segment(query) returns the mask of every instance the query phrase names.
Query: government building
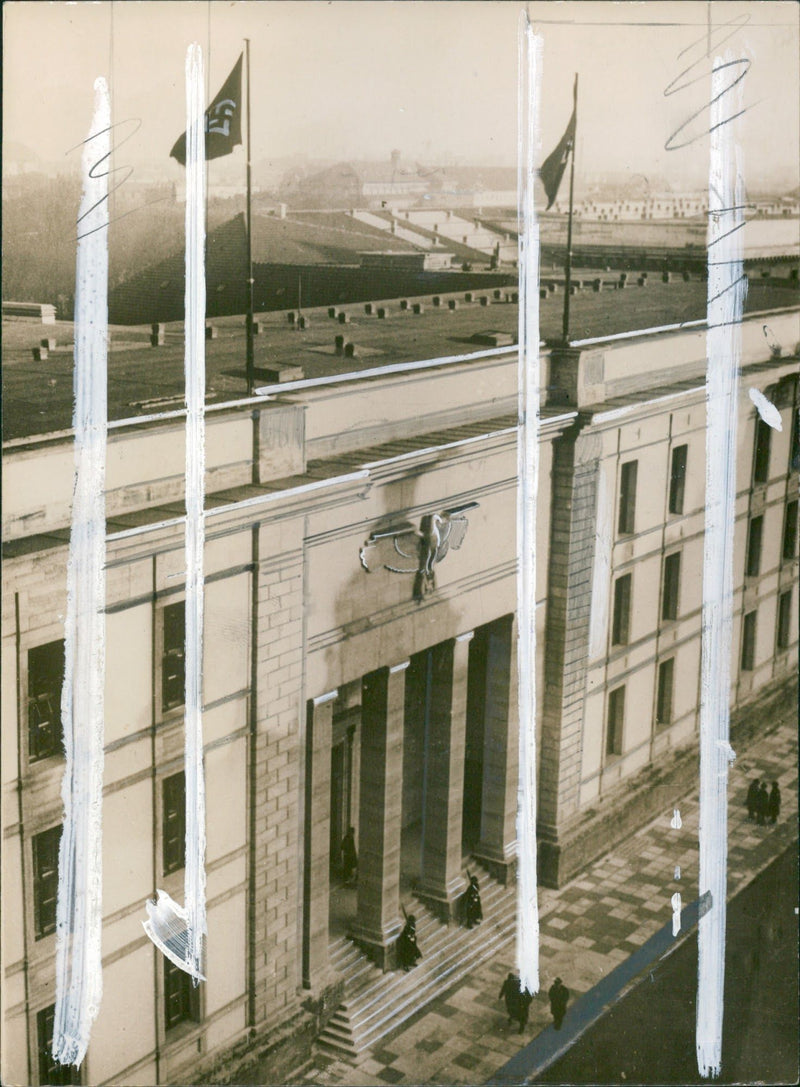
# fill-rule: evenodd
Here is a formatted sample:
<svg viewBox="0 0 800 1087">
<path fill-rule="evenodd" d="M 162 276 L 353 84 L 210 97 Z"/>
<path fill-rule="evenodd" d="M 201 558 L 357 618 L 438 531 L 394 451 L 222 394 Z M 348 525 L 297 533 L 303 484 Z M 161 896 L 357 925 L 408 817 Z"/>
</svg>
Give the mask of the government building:
<svg viewBox="0 0 800 1087">
<path fill-rule="evenodd" d="M 274 1059 L 275 1075 L 315 1040 L 357 1054 L 486 955 L 503 955 L 513 968 L 518 764 L 516 548 L 518 313 L 515 295 L 501 289 L 402 299 L 262 317 L 256 342 L 260 395 L 243 395 L 244 319 L 219 318 L 207 340 L 205 615 L 203 676 L 208 898 L 207 982 L 195 989 L 142 931 L 146 902 L 159 888 L 184 901 L 184 416 L 180 408 L 183 328 L 112 327 L 109 372 L 102 1003 L 82 1069 L 54 1068 L 49 1051 L 55 995 L 55 912 L 63 759 L 60 712 L 72 480 L 70 324 L 48 325 L 49 355 L 30 362 L 43 330 L 30 318 L 4 321 L 5 383 L 2 656 L 3 1080 L 8 1083 L 160 1084 L 218 1082 L 257 1057 Z M 705 464 L 705 283 L 653 283 L 636 286 L 577 291 L 571 346 L 550 346 L 559 297 L 543 299 L 536 560 L 539 884 L 556 888 L 697 785 Z M 798 654 L 798 365 L 800 313 L 794 292 L 758 287 L 743 320 L 736 473 L 732 709 L 733 739 L 757 732 L 796 698 Z M 398 973 L 393 952 L 405 913 L 415 913 L 427 957 L 417 973 Z M 479 876 L 486 923 L 472 932 L 457 923 L 469 872 Z M 778 408 L 781 430 L 762 422 L 748 393 L 756 388 Z M 341 841 L 352 826 L 358 858 L 357 880 L 342 870 Z"/>
</svg>

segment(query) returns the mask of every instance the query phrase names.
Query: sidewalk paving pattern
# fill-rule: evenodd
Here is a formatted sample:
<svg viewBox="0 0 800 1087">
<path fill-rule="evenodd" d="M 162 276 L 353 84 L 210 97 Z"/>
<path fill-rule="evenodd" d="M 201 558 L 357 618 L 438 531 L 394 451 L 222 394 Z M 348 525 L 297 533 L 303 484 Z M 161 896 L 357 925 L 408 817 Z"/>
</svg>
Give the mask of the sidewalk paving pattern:
<svg viewBox="0 0 800 1087">
<path fill-rule="evenodd" d="M 540 992 L 533 1001 L 525 1034 L 520 1036 L 516 1023 L 509 1028 L 505 1010 L 497 997 L 508 970 L 514 967 L 515 947 L 509 940 L 503 959 L 486 962 L 451 990 L 426 1006 L 353 1064 L 317 1051 L 312 1065 L 289 1081 L 299 1087 L 336 1085 L 431 1084 L 479 1084 L 490 1080 L 535 1037 L 536 1068 L 550 1064 L 585 1027 L 581 1016 L 567 1016 L 560 1032 L 553 1031 L 546 990 L 558 974 L 569 988 L 571 1007 L 672 921 L 671 896 L 678 891 L 686 908 L 698 898 L 698 798 L 696 788 L 680 802 L 681 829 L 672 829 L 673 810 L 667 811 L 557 891 L 540 888 Z M 794 723 L 786 721 L 741 753 L 731 767 L 729 782 L 728 897 L 733 897 L 797 838 L 797 735 Z M 744 800 L 751 778 L 779 782 L 784 804 L 777 827 L 748 822 Z M 685 932 L 694 916 L 687 909 Z"/>
</svg>

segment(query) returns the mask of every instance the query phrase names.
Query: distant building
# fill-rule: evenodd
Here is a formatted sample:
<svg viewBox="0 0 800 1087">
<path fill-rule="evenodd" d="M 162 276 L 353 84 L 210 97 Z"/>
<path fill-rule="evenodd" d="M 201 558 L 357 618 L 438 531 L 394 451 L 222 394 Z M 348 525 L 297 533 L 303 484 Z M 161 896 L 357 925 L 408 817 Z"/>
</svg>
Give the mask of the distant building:
<svg viewBox="0 0 800 1087">
<path fill-rule="evenodd" d="M 183 874 L 184 431 L 175 413 L 117 421 L 109 432 L 105 722 L 103 999 L 80 1082 L 163 1084 L 211 1080 L 264 1048 L 307 1053 L 318 1031 L 332 1044 L 355 1045 L 346 1008 L 333 1035 L 331 1016 L 344 999 L 352 1010 L 366 978 L 380 995 L 406 906 L 438 932 L 454 916 L 466 885 L 465 860 L 497 896 L 515 880 L 518 755 L 516 587 L 517 348 L 466 346 L 475 330 L 497 328 L 489 308 L 463 299 L 420 324 L 399 309 L 360 332 L 365 353 L 357 367 L 211 406 L 207 411 L 204 714 L 208 852 L 208 979 L 198 990 L 165 960 L 142 931 L 145 900 L 161 887 L 181 901 Z M 705 330 L 692 328 L 543 349 L 536 582 L 540 882 L 559 886 L 634 828 L 668 812 L 697 772 L 705 453 Z M 3 1078 L 12 1083 L 69 1082 L 69 1072 L 52 1068 L 48 1050 L 53 1025 L 56 859 L 62 813 L 60 696 L 72 466 L 72 436 L 31 430 L 4 447 L 3 562 Z M 744 321 L 736 473 L 732 682 L 733 740 L 794 701 L 798 660 L 797 445 L 799 311 L 795 308 L 751 315 Z M 463 964 L 495 953 L 481 933 L 451 928 L 431 968 L 429 996 L 450 986 Z M 338 850 L 347 826 L 356 828 L 358 887 L 344 888 Z M 764 393 L 781 413 L 782 430 L 766 427 L 747 394 L 752 387 Z M 147 385 L 144 347 L 132 347 L 122 380 Z M 227 359 L 242 351 L 241 326 L 208 349 Z M 273 350 L 291 352 L 292 330 L 272 326 Z M 413 364 L 389 366 L 399 343 L 414 343 Z M 347 947 L 349 967 L 337 967 L 336 941 Z"/>
</svg>

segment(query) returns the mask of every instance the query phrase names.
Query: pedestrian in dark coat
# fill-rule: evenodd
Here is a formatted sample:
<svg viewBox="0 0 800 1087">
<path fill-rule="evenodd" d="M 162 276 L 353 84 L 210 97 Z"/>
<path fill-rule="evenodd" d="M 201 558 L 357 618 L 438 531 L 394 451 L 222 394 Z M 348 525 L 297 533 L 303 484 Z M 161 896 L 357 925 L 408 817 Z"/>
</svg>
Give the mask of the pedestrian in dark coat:
<svg viewBox="0 0 800 1087">
<path fill-rule="evenodd" d="M 761 782 L 758 795 L 756 812 L 758 825 L 764 825 L 769 811 L 769 796 L 765 782 Z"/>
<path fill-rule="evenodd" d="M 760 782 L 755 778 L 750 785 L 747 794 L 746 803 L 748 815 L 748 819 L 752 822 L 755 817 L 757 812 L 759 790 Z"/>
<path fill-rule="evenodd" d="M 347 832 L 341 843 L 342 873 L 344 881 L 348 883 L 352 881 L 356 871 L 358 862 L 355 844 L 355 836 L 354 828 L 350 827 Z"/>
<path fill-rule="evenodd" d="M 471 875 L 469 878 L 470 882 L 464 896 L 463 907 L 464 919 L 467 929 L 471 929 L 475 925 L 479 924 L 483 919 L 479 885 L 477 877 Z"/>
<path fill-rule="evenodd" d="M 780 814 L 781 802 L 781 795 L 779 786 L 777 782 L 773 782 L 770 794 L 768 800 L 768 813 L 771 825 L 775 825 Z"/>
<path fill-rule="evenodd" d="M 554 1024 L 554 1029 L 560 1030 L 566 1011 L 569 995 L 569 991 L 563 983 L 561 977 L 556 978 L 548 993 L 549 997 L 551 1012 L 553 1016 Z"/>
<path fill-rule="evenodd" d="M 396 957 L 398 966 L 406 972 L 415 965 L 422 955 L 417 943 L 416 932 L 416 917 L 412 914 L 407 916 L 406 923 L 396 943 Z"/>
<path fill-rule="evenodd" d="M 510 971 L 502 986 L 498 999 L 505 1001 L 509 1025 L 516 1020 L 519 1024 L 519 1033 L 523 1033 L 528 1020 L 529 1008 L 533 996 L 525 989 L 523 989 L 519 977 Z"/>
</svg>

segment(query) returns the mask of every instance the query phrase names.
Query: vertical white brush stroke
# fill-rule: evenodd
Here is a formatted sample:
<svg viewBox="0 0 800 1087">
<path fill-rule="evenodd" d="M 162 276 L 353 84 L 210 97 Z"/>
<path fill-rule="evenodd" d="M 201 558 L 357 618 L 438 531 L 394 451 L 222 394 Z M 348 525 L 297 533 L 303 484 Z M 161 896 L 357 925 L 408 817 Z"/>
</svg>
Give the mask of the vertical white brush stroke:
<svg viewBox="0 0 800 1087">
<path fill-rule="evenodd" d="M 521 985 L 534 995 L 539 990 L 539 927 L 537 886 L 536 691 L 536 505 L 538 482 L 539 358 L 539 311 L 538 306 L 539 236 L 534 207 L 534 152 L 539 140 L 538 116 L 542 44 L 542 38 L 535 35 L 526 12 L 522 12 L 519 25 L 518 176 L 520 243 L 519 268 L 519 358 L 517 534 L 518 566 L 519 780 L 517 829 L 518 849 L 517 962 Z"/>
<path fill-rule="evenodd" d="M 205 799 L 203 758 L 202 701 L 204 502 L 205 432 L 204 423 L 205 371 L 205 274 L 204 263 L 205 229 L 205 126 L 202 53 L 198 43 L 188 47 L 186 66 L 187 141 L 186 172 L 186 221 L 185 359 L 186 411 L 186 519 L 185 552 L 186 572 L 185 725 L 186 832 L 185 882 L 185 908 L 188 919 L 189 936 L 187 962 L 196 973 L 202 970 L 203 941 L 206 932 Z"/>
<path fill-rule="evenodd" d="M 56 986 L 53 1056 L 58 1063 L 81 1065 L 102 996 L 101 934 L 102 926 L 102 801 L 104 746 L 105 596 L 105 478 L 107 410 L 108 158 L 110 151 L 110 104 L 107 83 L 100 77 L 94 83 L 94 116 L 82 158 L 83 191 L 79 215 L 76 266 L 74 375 L 74 489 L 67 575 L 67 601 L 65 625 L 65 673 L 61 705 L 66 762 L 62 786 L 64 824 L 59 853 L 56 943 Z"/>
<path fill-rule="evenodd" d="M 734 146 L 734 122 L 724 123 L 738 109 L 724 92 L 727 74 L 716 57 L 712 74 L 709 191 L 707 346 L 706 508 L 704 546 L 700 749 L 699 894 L 711 893 L 712 907 L 699 921 L 698 942 L 699 955 L 696 1042 L 698 1069 L 704 1078 L 720 1074 L 724 985 L 727 863 L 727 790 L 729 759 L 729 709 L 731 685 L 733 606 L 733 543 L 736 485 L 736 433 L 741 342 L 740 327 L 745 289 L 742 266 L 742 234 L 744 194 L 739 147 Z"/>
</svg>

